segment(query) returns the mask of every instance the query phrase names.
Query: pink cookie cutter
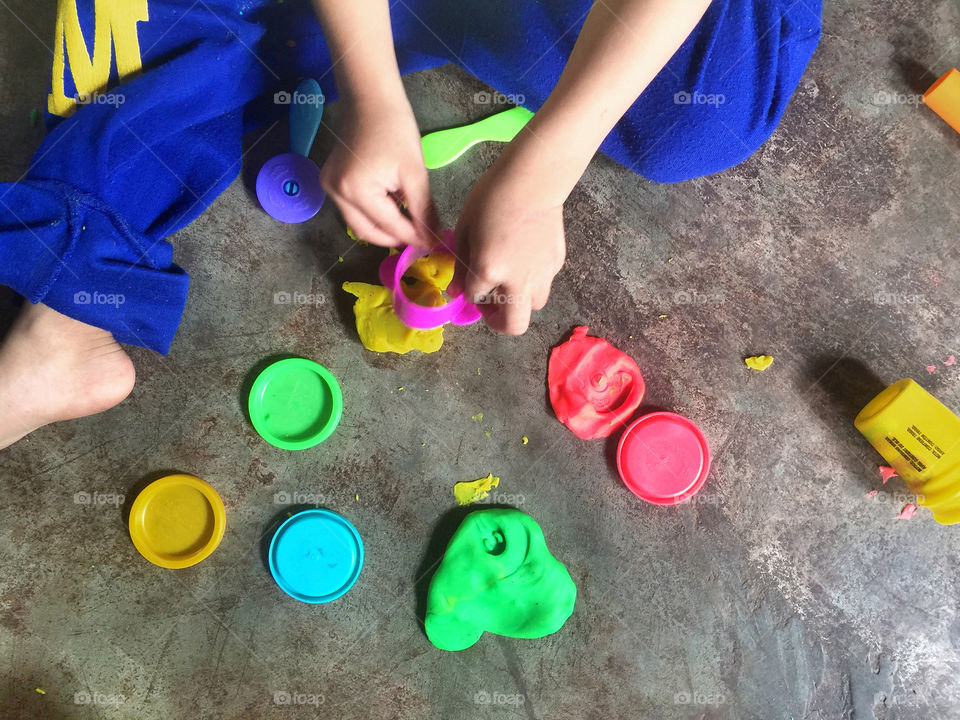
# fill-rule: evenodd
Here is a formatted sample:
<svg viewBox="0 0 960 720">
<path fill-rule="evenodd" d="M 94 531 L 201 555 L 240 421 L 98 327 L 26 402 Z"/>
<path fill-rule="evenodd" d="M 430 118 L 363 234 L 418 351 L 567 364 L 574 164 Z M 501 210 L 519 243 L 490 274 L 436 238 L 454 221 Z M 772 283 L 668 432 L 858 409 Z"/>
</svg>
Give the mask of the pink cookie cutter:
<svg viewBox="0 0 960 720">
<path fill-rule="evenodd" d="M 463 294 L 452 296 L 449 302 L 441 306 L 431 307 L 420 305 L 409 299 L 403 291 L 404 284 L 402 278 L 416 260 L 435 252 L 446 252 L 455 256 L 455 248 L 452 231 L 447 230 L 443 232 L 440 244 L 430 251 L 409 246 L 399 254 L 387 257 L 382 262 L 379 269 L 379 277 L 382 284 L 392 292 L 394 310 L 397 316 L 404 324 L 413 329 L 426 330 L 437 328 L 449 322 L 456 325 L 467 325 L 477 322 L 482 316 L 477 306 L 467 301 Z"/>
</svg>

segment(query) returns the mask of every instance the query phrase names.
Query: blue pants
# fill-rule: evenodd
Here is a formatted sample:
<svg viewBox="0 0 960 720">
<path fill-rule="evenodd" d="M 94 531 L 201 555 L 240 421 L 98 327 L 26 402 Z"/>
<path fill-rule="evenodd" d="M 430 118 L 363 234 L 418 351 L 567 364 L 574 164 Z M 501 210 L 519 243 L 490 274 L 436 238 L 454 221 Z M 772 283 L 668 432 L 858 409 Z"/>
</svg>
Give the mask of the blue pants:
<svg viewBox="0 0 960 720">
<path fill-rule="evenodd" d="M 149 6 L 149 18 L 135 24 L 143 70 L 117 83 L 117 62 L 112 63 L 110 90 L 67 117 L 48 115 L 49 133 L 21 182 L 0 184 L 0 283 L 81 321 L 109 330 L 120 341 L 167 353 L 180 321 L 187 295 L 188 275 L 173 262 L 173 247 L 164 239 L 196 218 L 240 172 L 242 132 L 284 114 L 287 108 L 271 103 L 274 91 L 293 88 L 300 76 L 318 77 L 329 101 L 336 97 L 329 53 L 308 0 L 205 0 L 140 0 Z M 654 182 L 675 182 L 724 170 L 750 156 L 773 132 L 817 44 L 820 32 L 820 0 L 714 0 L 701 22 L 607 138 L 600 150 Z M 393 4 L 392 19 L 400 70 L 410 72 L 452 62 L 534 111 L 542 104 L 556 82 L 590 8 L 589 0 L 407 0 Z M 93 47 L 95 0 L 60 0 L 61 8 L 75 5 L 87 47 Z M 68 53 L 64 78 L 53 77 L 68 98 L 77 94 Z"/>
</svg>

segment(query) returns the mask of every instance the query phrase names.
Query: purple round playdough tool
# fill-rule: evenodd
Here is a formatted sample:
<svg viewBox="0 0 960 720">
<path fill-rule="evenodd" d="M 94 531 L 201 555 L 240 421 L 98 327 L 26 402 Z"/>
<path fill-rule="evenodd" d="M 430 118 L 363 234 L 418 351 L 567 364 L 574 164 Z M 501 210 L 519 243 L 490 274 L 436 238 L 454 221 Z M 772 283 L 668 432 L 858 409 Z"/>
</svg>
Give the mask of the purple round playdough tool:
<svg viewBox="0 0 960 720">
<path fill-rule="evenodd" d="M 478 321 L 482 316 L 477 306 L 466 301 L 463 295 L 451 296 L 451 301 L 439 307 L 429 307 L 417 304 L 408 298 L 403 290 L 404 285 L 402 279 L 404 275 L 415 261 L 434 252 L 444 252 L 455 254 L 453 239 L 453 232 L 448 230 L 443 233 L 441 243 L 431 251 L 409 246 L 398 255 L 392 255 L 384 259 L 379 270 L 379 276 L 382 284 L 392 292 L 394 310 L 397 316 L 404 324 L 413 329 L 426 330 L 437 328 L 449 322 L 458 325 L 468 325 Z"/>
<path fill-rule="evenodd" d="M 300 223 L 309 220 L 320 210 L 325 199 L 325 194 L 320 184 L 319 169 L 312 160 L 296 153 L 285 153 L 274 157 L 265 163 L 257 177 L 256 186 L 257 197 L 264 210 L 275 219 L 287 223 Z"/>
</svg>

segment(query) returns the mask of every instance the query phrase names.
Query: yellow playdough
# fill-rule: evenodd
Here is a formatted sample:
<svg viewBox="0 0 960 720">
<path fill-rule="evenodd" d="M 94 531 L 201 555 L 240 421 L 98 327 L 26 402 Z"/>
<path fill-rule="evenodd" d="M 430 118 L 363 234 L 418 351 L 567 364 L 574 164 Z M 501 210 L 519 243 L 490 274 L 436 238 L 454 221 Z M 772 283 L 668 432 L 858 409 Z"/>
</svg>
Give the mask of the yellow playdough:
<svg viewBox="0 0 960 720">
<path fill-rule="evenodd" d="M 453 490 L 459 505 L 464 506 L 486 498 L 491 490 L 499 485 L 500 478 L 491 474 L 487 476 L 476 480 L 456 483 Z"/>
<path fill-rule="evenodd" d="M 358 335 L 365 348 L 375 352 L 389 352 L 404 354 L 412 350 L 430 353 L 437 351 L 443 344 L 443 327 L 430 330 L 418 330 L 407 327 L 397 317 L 393 309 L 391 292 L 382 286 L 359 282 L 347 282 L 342 285 L 343 290 L 356 296 L 354 311 Z M 418 260 L 412 265 L 406 277 L 411 279 L 412 283 L 405 286 L 405 294 L 413 301 L 426 306 L 439 306 L 445 302 L 442 292 L 452 280 L 454 269 L 454 258 L 446 253 L 434 253 Z"/>
<path fill-rule="evenodd" d="M 750 369 L 758 371 L 763 371 L 770 367 L 774 360 L 773 356 L 767 355 L 762 355 L 760 356 L 754 356 L 745 358 L 744 362 Z"/>
</svg>

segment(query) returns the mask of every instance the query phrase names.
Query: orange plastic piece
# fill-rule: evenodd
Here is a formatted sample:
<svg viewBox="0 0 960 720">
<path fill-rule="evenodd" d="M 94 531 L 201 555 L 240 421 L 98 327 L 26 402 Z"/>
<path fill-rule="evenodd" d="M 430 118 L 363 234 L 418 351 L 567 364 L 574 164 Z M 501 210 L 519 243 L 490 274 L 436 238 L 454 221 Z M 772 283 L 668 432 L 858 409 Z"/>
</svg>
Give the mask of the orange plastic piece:
<svg viewBox="0 0 960 720">
<path fill-rule="evenodd" d="M 960 71 L 954 68 L 948 71 L 935 82 L 924 94 L 924 103 L 934 111 L 956 131 L 960 133 Z"/>
</svg>

